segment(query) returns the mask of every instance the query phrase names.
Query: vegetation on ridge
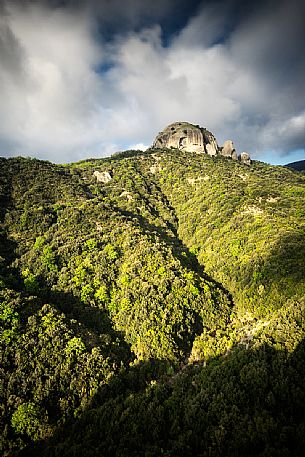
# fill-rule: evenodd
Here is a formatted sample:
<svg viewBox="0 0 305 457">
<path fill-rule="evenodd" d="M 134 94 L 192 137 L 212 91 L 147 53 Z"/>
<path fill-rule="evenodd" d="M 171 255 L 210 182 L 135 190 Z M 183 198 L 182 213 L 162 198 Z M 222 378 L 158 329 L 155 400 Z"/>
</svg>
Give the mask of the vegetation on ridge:
<svg viewBox="0 0 305 457">
<path fill-rule="evenodd" d="M 127 151 L 106 159 L 85 161 L 63 166 L 31 159 L 0 159 L 1 227 L 0 270 L 1 418 L 1 452 L 5 456 L 20 452 L 24 455 L 86 455 L 149 456 L 300 455 L 304 440 L 304 369 L 305 245 L 305 175 L 287 169 L 255 162 L 249 167 L 225 158 L 166 150 L 153 150 L 145 152 Z M 112 179 L 106 183 L 98 180 L 95 171 L 111 173 Z"/>
</svg>

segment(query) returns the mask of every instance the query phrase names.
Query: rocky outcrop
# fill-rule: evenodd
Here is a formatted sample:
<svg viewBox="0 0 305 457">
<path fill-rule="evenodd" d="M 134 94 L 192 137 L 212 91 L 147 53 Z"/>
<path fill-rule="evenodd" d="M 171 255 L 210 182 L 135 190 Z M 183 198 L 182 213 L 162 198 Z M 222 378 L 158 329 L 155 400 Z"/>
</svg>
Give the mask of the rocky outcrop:
<svg viewBox="0 0 305 457">
<path fill-rule="evenodd" d="M 235 153 L 237 158 L 237 156 L 236 151 L 232 140 L 226 140 L 223 145 L 221 152 L 221 156 L 222 154 L 223 156 L 233 158 L 233 155 L 235 158 Z"/>
<path fill-rule="evenodd" d="M 203 128 L 186 122 L 176 122 L 168 126 L 161 132 L 157 136 L 153 144 L 152 148 L 173 148 L 183 150 L 190 152 L 203 153 L 207 153 L 210 155 L 216 155 L 218 150 L 218 145 L 216 139 L 212 133 Z"/>
<path fill-rule="evenodd" d="M 211 156 L 221 155 L 235 160 L 239 160 L 248 166 L 251 162 L 249 154 L 244 152 L 239 157 L 237 153 L 232 140 L 227 140 L 222 147 L 219 147 L 216 139 L 214 135 L 206 129 L 201 127 L 198 125 L 194 125 L 187 122 L 176 122 L 169 125 L 161 132 L 157 136 L 151 148 L 172 148 L 190 152 L 194 152 L 200 154 L 207 154 Z"/>
<path fill-rule="evenodd" d="M 243 163 L 247 165 L 250 165 L 251 163 L 251 161 L 249 153 L 245 152 L 242 152 L 239 157 L 239 160 Z"/>
<path fill-rule="evenodd" d="M 112 180 L 112 178 L 111 174 L 107 171 L 102 172 L 96 171 L 92 174 L 96 177 L 97 181 L 97 182 L 106 183 L 107 183 Z"/>
</svg>

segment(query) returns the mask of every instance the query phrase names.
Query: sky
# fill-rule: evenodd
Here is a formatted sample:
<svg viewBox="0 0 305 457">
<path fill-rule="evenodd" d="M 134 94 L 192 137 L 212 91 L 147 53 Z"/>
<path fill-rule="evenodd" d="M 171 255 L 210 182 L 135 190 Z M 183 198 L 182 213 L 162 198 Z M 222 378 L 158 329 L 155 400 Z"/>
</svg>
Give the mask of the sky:
<svg viewBox="0 0 305 457">
<path fill-rule="evenodd" d="M 255 159 L 275 164 L 283 164 L 305 158 L 305 2 L 301 0 L 216 1 L 176 0 L 51 0 L 29 1 L 0 0 L 0 156 L 28 156 L 63 163 L 89 158 L 108 156 L 117 151 L 129 149 L 144 149 L 151 145 L 156 135 L 171 122 L 186 121 L 205 127 L 215 135 L 220 146 L 227 139 L 232 139 L 238 152 L 247 151 Z"/>
</svg>

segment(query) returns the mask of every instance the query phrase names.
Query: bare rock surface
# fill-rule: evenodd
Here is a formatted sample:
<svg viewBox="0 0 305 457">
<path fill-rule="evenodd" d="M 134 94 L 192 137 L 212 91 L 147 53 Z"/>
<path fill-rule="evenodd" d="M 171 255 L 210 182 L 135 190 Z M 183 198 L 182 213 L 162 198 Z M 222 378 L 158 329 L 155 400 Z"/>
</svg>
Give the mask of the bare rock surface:
<svg viewBox="0 0 305 457">
<path fill-rule="evenodd" d="M 207 153 L 210 155 L 217 155 L 218 147 L 217 141 L 213 134 L 204 128 L 199 127 L 198 125 L 194 125 L 187 122 L 176 122 L 166 127 L 163 131 L 158 134 L 153 144 L 153 148 L 173 148 L 191 152 L 202 153 Z"/>
<path fill-rule="evenodd" d="M 251 161 L 249 153 L 245 152 L 242 152 L 240 155 L 240 161 L 245 164 L 248 165 L 252 164 L 251 163 Z"/>
<path fill-rule="evenodd" d="M 238 156 L 232 140 L 225 141 L 224 145 L 220 148 L 214 135 L 206 129 L 197 125 L 191 124 L 187 122 L 176 122 L 169 125 L 161 132 L 157 136 L 151 148 L 173 148 L 183 151 L 194 152 L 200 154 L 207 154 L 211 156 L 221 155 L 235 160 L 239 160 L 246 165 L 250 165 L 251 162 L 249 154 L 245 152 Z"/>
<path fill-rule="evenodd" d="M 223 145 L 221 153 L 222 156 L 233 158 L 233 157 L 237 159 L 237 156 L 235 148 L 232 140 L 226 140 Z"/>
<path fill-rule="evenodd" d="M 107 171 L 102 172 L 96 171 L 94 171 L 93 175 L 96 177 L 97 181 L 98 182 L 107 183 L 112 180 L 112 178 L 111 174 Z"/>
</svg>

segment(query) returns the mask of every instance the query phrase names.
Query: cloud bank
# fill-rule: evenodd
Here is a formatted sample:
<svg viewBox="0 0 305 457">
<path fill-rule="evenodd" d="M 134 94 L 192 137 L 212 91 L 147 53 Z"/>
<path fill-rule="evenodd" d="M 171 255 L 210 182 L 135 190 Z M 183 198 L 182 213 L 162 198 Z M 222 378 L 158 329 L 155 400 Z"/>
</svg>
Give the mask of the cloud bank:
<svg viewBox="0 0 305 457">
<path fill-rule="evenodd" d="M 304 151 L 305 145 L 305 19 L 305 4 L 299 0 L 263 2 L 252 8 L 233 0 L 229 2 L 194 2 L 188 16 L 184 15 L 186 2 L 126 0 L 122 9 L 120 1 L 106 2 L 58 2 L 3 3 L 0 24 L 0 154 L 4 156 L 17 155 L 35 156 L 57 162 L 67 162 L 89 157 L 100 157 L 140 143 L 142 149 L 151 143 L 158 132 L 170 122 L 184 120 L 205 126 L 215 134 L 220 144 L 227 139 L 233 139 L 238 151 L 247 150 L 255 157 L 268 161 L 268 154 L 280 162 L 297 150 Z M 174 14 L 179 4 L 184 17 Z"/>
</svg>

